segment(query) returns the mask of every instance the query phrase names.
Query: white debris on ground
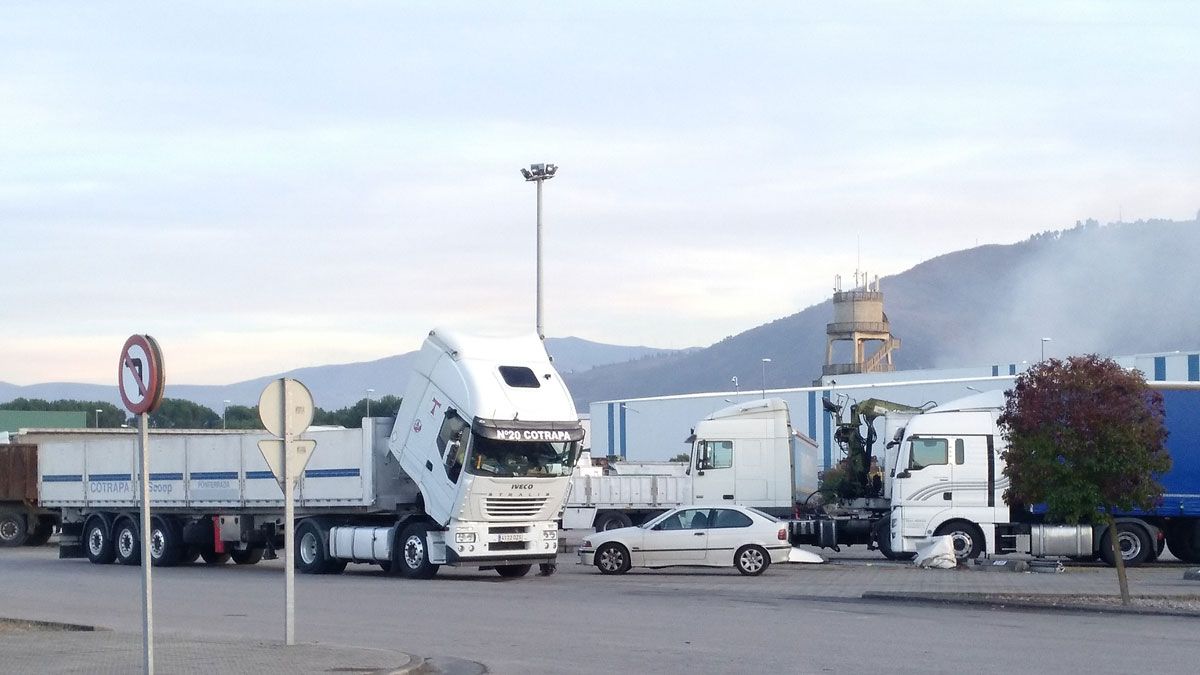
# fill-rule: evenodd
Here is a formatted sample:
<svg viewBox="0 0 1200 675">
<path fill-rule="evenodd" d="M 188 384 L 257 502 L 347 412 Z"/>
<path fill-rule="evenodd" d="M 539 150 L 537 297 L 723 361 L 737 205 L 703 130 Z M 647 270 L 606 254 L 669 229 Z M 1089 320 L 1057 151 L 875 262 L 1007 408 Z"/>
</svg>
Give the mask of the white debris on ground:
<svg viewBox="0 0 1200 675">
<path fill-rule="evenodd" d="M 789 553 L 787 563 L 818 564 L 826 562 L 824 558 L 820 555 L 797 547 L 792 547 Z"/>
<path fill-rule="evenodd" d="M 954 553 L 952 537 L 947 535 L 929 538 L 919 545 L 914 560 L 914 565 L 922 568 L 943 569 L 955 569 L 958 564 Z"/>
</svg>

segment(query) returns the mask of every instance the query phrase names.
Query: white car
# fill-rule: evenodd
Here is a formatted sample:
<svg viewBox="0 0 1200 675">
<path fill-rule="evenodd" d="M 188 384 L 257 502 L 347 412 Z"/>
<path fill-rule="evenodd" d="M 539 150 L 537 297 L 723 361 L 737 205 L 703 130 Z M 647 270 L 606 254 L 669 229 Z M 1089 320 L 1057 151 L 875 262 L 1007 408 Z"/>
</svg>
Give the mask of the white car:
<svg viewBox="0 0 1200 675">
<path fill-rule="evenodd" d="M 730 505 L 714 506 L 689 506 L 671 510 L 639 526 L 615 529 L 588 535 L 583 541 L 578 552 L 581 564 L 594 564 L 603 574 L 623 574 L 633 567 L 702 566 L 726 567 L 731 565 L 744 575 L 759 575 L 772 563 L 787 562 L 790 550 L 786 525 L 774 517 L 752 508 Z"/>
</svg>

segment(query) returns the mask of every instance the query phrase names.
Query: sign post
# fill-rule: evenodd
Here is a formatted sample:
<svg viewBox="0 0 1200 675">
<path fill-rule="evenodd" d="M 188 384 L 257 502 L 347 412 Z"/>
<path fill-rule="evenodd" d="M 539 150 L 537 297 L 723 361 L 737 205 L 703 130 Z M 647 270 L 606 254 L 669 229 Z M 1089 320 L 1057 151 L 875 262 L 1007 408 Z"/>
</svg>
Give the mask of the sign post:
<svg viewBox="0 0 1200 675">
<path fill-rule="evenodd" d="M 316 446 L 315 441 L 296 438 L 311 424 L 314 413 L 313 399 L 308 389 L 300 381 L 282 377 L 268 385 L 261 394 L 259 402 L 260 418 L 268 432 L 281 438 L 277 440 L 268 439 L 259 442 L 260 450 L 280 485 L 284 495 L 285 559 L 285 645 L 295 645 L 294 616 L 294 560 L 295 550 L 294 495 L 295 487 Z"/>
<path fill-rule="evenodd" d="M 150 675 L 154 673 L 151 562 L 149 481 L 150 477 L 148 427 L 148 413 L 158 408 L 163 395 L 164 371 L 161 351 L 156 341 L 150 335 L 132 335 L 123 346 L 118 367 L 118 385 L 123 402 L 129 411 L 139 417 L 138 447 L 140 474 L 139 482 L 140 504 L 140 553 L 142 572 L 142 595 L 144 672 Z"/>
</svg>

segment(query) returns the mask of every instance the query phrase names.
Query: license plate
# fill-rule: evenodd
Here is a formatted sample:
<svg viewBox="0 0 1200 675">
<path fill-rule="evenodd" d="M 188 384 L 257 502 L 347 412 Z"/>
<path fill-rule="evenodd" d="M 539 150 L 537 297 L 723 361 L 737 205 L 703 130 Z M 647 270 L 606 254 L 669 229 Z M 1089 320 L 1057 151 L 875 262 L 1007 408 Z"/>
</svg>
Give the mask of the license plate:
<svg viewBox="0 0 1200 675">
<path fill-rule="evenodd" d="M 522 541 L 522 535 L 518 533 L 507 533 L 503 534 L 499 534 L 497 539 L 501 542 L 513 542 Z"/>
</svg>

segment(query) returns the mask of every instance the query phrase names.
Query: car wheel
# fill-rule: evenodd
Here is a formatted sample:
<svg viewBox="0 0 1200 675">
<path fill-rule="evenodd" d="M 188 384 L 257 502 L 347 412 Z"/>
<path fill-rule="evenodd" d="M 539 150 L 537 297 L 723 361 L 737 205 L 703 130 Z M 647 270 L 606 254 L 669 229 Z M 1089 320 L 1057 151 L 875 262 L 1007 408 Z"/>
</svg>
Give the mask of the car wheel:
<svg viewBox="0 0 1200 675">
<path fill-rule="evenodd" d="M 258 563 L 262 558 L 264 554 L 264 547 L 253 547 L 240 550 L 236 549 L 229 552 L 234 563 L 238 565 L 253 565 Z"/>
<path fill-rule="evenodd" d="M 140 536 L 138 528 L 130 518 L 122 518 L 117 524 L 114 530 L 113 538 L 117 562 L 123 565 L 140 565 L 141 554 L 140 547 Z"/>
<path fill-rule="evenodd" d="M 983 552 L 984 540 L 982 532 L 974 525 L 965 521 L 951 521 L 940 526 L 935 532 L 935 536 L 951 536 L 955 556 L 957 560 L 975 559 Z"/>
<path fill-rule="evenodd" d="M 183 552 L 183 547 L 177 527 L 171 519 L 159 517 L 153 517 L 150 535 L 150 558 L 152 566 L 175 566 L 181 559 Z"/>
<path fill-rule="evenodd" d="M 495 568 L 497 572 L 501 577 L 510 578 L 519 578 L 527 575 L 532 568 L 532 564 L 516 564 L 512 565 L 500 565 Z"/>
<path fill-rule="evenodd" d="M 115 550 L 110 530 L 107 523 L 102 517 L 94 516 L 86 520 L 83 538 L 84 550 L 88 560 L 94 564 L 109 564 L 115 560 Z"/>
<path fill-rule="evenodd" d="M 1138 525 L 1131 523 L 1117 523 L 1117 543 L 1125 565 L 1130 567 L 1139 565 L 1147 561 L 1154 545 L 1145 529 Z M 1111 528 L 1107 528 L 1101 538 L 1099 552 L 1102 559 L 1108 566 L 1115 566 L 1115 559 L 1112 552 Z"/>
<path fill-rule="evenodd" d="M 26 541 L 28 536 L 26 519 L 24 514 L 13 510 L 0 510 L 0 546 L 7 547 L 15 547 L 23 545 Z"/>
<path fill-rule="evenodd" d="M 601 532 L 611 530 L 632 526 L 632 521 L 628 515 L 623 512 L 603 512 L 597 519 L 595 528 L 597 532 Z"/>
<path fill-rule="evenodd" d="M 419 522 L 408 525 L 403 532 L 399 541 L 398 560 L 401 573 L 407 578 L 416 579 L 429 579 L 436 575 L 439 565 L 430 562 L 428 536 L 429 528 L 427 524 Z"/>
<path fill-rule="evenodd" d="M 629 552 L 622 544 L 611 542 L 602 545 L 596 550 L 594 561 L 596 566 L 602 574 L 623 574 L 631 568 L 631 564 Z"/>
<path fill-rule="evenodd" d="M 761 574 L 770 566 L 770 557 L 766 550 L 756 545 L 747 545 L 740 548 L 735 554 L 734 565 L 741 574 L 749 576 L 756 576 Z"/>
</svg>

